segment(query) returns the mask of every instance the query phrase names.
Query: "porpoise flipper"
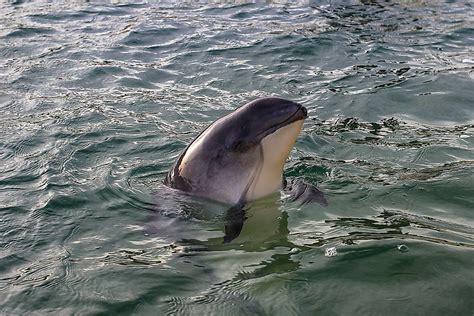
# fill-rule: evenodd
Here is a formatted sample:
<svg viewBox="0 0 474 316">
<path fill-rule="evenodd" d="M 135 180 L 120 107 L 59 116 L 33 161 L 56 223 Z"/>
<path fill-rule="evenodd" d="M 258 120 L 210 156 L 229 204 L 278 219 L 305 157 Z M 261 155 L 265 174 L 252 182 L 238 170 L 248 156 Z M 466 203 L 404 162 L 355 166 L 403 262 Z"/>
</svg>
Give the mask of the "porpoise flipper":
<svg viewBox="0 0 474 316">
<path fill-rule="evenodd" d="M 284 180 L 284 192 L 289 195 L 289 201 L 299 201 L 301 205 L 308 203 L 313 203 L 315 202 L 326 207 L 328 204 L 325 194 L 313 185 L 308 183 L 302 179 L 298 178 L 290 178 Z"/>
<path fill-rule="evenodd" d="M 224 238 L 223 243 L 228 243 L 230 242 L 239 236 L 242 230 L 244 222 L 247 218 L 243 203 L 239 203 L 227 210 L 225 214 L 225 228 L 224 230 L 225 234 Z"/>
</svg>

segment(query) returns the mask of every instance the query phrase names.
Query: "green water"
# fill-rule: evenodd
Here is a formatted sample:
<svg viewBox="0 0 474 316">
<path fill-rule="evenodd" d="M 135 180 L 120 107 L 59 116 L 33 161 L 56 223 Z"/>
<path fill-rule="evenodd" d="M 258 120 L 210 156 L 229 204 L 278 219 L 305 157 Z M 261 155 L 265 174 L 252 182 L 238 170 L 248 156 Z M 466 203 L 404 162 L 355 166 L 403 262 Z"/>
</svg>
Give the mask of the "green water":
<svg viewBox="0 0 474 316">
<path fill-rule="evenodd" d="M 0 294 L 0 313 L 7 315 L 55 314 L 226 315 L 472 315 L 474 311 L 474 18 L 471 1 L 340 1 L 287 4 L 204 5 L 163 3 L 141 4 L 10 2 L 0 3 Z M 285 175 L 307 179 L 325 192 L 329 206 L 292 204 L 277 194 L 247 206 L 248 218 L 239 237 L 230 244 L 222 244 L 224 206 L 172 193 L 160 184 L 175 159 L 190 141 L 211 122 L 252 99 L 275 94 L 306 105 L 310 115 L 286 165 Z M 325 251 L 334 246 L 338 255 L 327 257 Z"/>
</svg>

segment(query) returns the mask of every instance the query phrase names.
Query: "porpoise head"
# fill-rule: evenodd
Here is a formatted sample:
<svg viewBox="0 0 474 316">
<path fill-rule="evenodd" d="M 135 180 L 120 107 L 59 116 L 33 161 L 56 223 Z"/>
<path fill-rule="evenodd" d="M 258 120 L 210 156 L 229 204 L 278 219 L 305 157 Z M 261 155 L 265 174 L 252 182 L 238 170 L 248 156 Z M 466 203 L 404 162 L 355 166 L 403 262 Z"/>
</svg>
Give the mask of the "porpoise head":
<svg viewBox="0 0 474 316">
<path fill-rule="evenodd" d="M 281 189 L 283 166 L 297 138 L 307 114 L 306 109 L 300 104 L 284 99 L 273 97 L 256 99 L 214 122 L 199 135 L 185 150 L 180 156 L 168 174 L 165 183 L 172 187 L 200 196 L 229 204 L 234 204 L 257 199 L 268 195 Z"/>
</svg>

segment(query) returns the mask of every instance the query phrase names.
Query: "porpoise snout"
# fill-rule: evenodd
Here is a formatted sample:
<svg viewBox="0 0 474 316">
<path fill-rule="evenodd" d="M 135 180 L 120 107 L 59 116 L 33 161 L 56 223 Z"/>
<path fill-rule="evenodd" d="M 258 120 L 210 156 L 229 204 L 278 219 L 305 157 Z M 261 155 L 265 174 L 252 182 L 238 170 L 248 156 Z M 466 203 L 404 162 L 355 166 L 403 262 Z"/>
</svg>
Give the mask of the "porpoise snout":
<svg viewBox="0 0 474 316">
<path fill-rule="evenodd" d="M 307 118 L 308 116 L 308 112 L 306 108 L 304 106 L 300 105 L 300 109 L 303 113 L 304 117 Z"/>
</svg>

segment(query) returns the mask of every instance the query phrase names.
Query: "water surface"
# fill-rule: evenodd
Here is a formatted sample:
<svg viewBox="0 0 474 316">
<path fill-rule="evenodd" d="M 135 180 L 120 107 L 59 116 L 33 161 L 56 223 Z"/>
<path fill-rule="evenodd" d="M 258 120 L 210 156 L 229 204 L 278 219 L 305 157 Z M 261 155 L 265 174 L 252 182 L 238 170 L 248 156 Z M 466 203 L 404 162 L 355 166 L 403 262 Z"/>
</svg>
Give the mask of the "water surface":
<svg viewBox="0 0 474 316">
<path fill-rule="evenodd" d="M 137 4 L 14 2 L 0 3 L 0 291 L 0 305 L 3 314 L 91 314 L 372 315 L 472 315 L 474 308 L 474 84 L 474 21 L 471 1 L 340 1 L 314 1 L 305 4 L 177 5 L 170 3 Z M 230 244 L 223 244 L 222 205 L 175 195 L 160 184 L 175 159 L 190 141 L 211 122 L 250 100 L 275 94 L 304 104 L 311 114 L 286 165 L 285 176 L 305 178 L 325 192 L 329 205 L 291 203 L 276 195 L 248 205 L 248 218 L 240 236 Z M 337 256 L 325 257 L 325 250 L 336 246 Z"/>
</svg>

